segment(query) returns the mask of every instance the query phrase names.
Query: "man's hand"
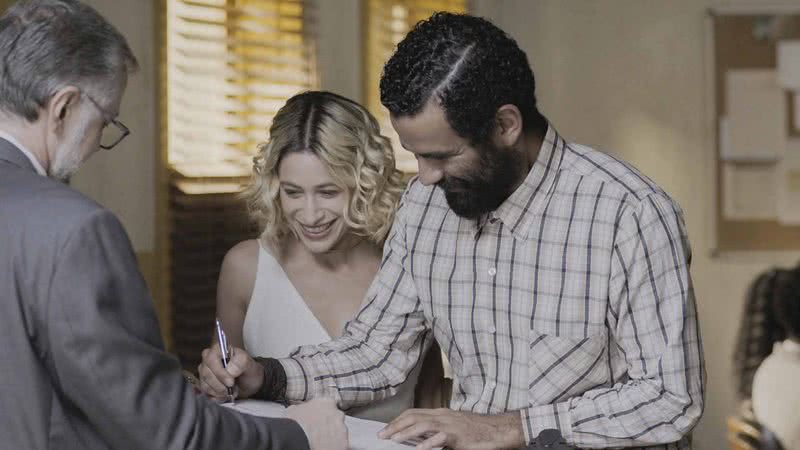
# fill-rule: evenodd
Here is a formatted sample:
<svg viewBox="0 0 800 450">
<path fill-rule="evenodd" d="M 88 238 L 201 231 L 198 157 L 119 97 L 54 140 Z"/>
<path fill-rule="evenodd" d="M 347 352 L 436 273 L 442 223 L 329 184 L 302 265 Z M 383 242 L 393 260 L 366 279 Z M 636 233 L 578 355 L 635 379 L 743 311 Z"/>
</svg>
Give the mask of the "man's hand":
<svg viewBox="0 0 800 450">
<path fill-rule="evenodd" d="M 426 437 L 415 449 L 420 450 L 429 450 L 434 448 L 447 446 L 455 450 L 487 450 L 520 448 L 525 445 L 521 419 L 517 411 L 500 415 L 484 415 L 443 409 L 411 409 L 404 412 L 379 432 L 378 437 L 399 442 L 418 437 Z"/>
<path fill-rule="evenodd" d="M 221 401 L 228 398 L 227 387 L 238 387 L 238 397 L 247 398 L 258 392 L 264 381 L 264 371 L 262 366 L 253 360 L 251 356 L 244 350 L 236 347 L 232 348 L 232 355 L 226 371 L 222 363 L 222 357 L 219 345 L 215 344 L 210 348 L 203 350 L 201 363 L 198 367 L 198 373 L 200 380 L 200 389 L 208 396 Z"/>
<path fill-rule="evenodd" d="M 298 422 L 305 432 L 308 438 L 311 450 L 347 450 L 349 445 L 347 430 L 344 420 L 345 416 L 343 412 L 337 409 L 335 400 L 327 398 L 320 398 L 298 405 L 290 406 L 287 410 L 287 417 Z"/>
</svg>

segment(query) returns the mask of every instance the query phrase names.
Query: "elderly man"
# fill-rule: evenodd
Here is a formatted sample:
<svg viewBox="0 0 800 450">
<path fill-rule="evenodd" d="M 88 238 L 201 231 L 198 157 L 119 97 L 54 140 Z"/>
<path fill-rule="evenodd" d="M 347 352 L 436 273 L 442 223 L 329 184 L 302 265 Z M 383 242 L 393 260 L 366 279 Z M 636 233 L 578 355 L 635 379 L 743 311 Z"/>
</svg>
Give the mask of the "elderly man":
<svg viewBox="0 0 800 450">
<path fill-rule="evenodd" d="M 318 346 L 302 347 L 287 358 L 254 361 L 239 351 L 231 373 L 220 369 L 218 350 L 208 351 L 201 374 L 212 396 L 236 383 L 246 395 L 299 400 L 323 393 L 337 392 L 344 407 L 391 395 L 407 375 L 433 335 L 448 356 L 454 375 L 451 409 L 407 411 L 383 429 L 381 436 L 399 440 L 415 436 L 427 437 L 418 449 L 445 445 L 457 450 L 502 449 L 531 445 L 590 448 L 625 447 L 690 448 L 690 432 L 703 410 L 704 368 L 689 266 L 690 250 L 680 207 L 659 187 L 629 165 L 588 147 L 567 142 L 537 109 L 534 78 L 525 54 L 509 36 L 483 18 L 441 13 L 416 25 L 386 64 L 381 81 L 381 98 L 404 147 L 417 156 L 420 175 L 410 182 L 384 250 L 384 260 L 362 308 L 341 338 Z"/>
<path fill-rule="evenodd" d="M 123 36 L 94 10 L 76 0 L 28 0 L 15 3 L 0 20 L 0 261 L 0 330 L 0 373 L 4 382 L 0 388 L 0 447 L 12 449 L 314 449 L 345 449 L 347 439 L 343 416 L 330 399 L 289 410 L 289 419 L 264 419 L 239 414 L 195 394 L 182 377 L 177 360 L 164 352 L 151 302 L 126 235 L 117 219 L 108 211 L 63 184 L 95 150 L 114 147 L 129 132 L 117 118 L 128 75 L 138 64 Z"/>
</svg>

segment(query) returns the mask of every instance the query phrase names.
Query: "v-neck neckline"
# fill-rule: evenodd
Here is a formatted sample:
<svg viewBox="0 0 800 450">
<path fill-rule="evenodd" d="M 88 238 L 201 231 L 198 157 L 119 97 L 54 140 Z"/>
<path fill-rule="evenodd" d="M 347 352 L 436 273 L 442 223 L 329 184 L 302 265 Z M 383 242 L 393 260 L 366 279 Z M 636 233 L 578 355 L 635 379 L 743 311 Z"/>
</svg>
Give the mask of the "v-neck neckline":
<svg viewBox="0 0 800 450">
<path fill-rule="evenodd" d="M 305 299 L 301 294 L 299 290 L 293 282 L 288 273 L 277 258 L 263 246 L 263 245 L 259 240 L 259 245 L 260 251 L 264 253 L 280 271 L 287 283 L 295 294 L 304 308 L 314 320 L 321 330 L 324 333 L 328 340 L 332 340 L 332 336 L 308 304 Z"/>
</svg>

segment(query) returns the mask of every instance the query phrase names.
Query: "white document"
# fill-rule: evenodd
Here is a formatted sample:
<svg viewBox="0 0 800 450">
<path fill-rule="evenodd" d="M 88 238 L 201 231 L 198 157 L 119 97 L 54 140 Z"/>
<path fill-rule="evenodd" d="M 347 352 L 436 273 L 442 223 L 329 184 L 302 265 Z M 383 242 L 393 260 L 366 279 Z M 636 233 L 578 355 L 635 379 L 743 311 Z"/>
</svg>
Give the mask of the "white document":
<svg viewBox="0 0 800 450">
<path fill-rule="evenodd" d="M 406 450 L 413 449 L 414 445 L 407 445 L 388 440 L 383 440 L 378 438 L 377 433 L 386 425 L 381 422 L 356 418 L 350 416 L 346 416 L 345 421 L 348 429 L 350 450 Z M 224 405 L 248 414 L 263 417 L 285 417 L 286 413 L 286 408 L 279 404 L 272 402 L 253 400 L 237 400 L 235 405 L 225 404 Z"/>
<path fill-rule="evenodd" d="M 777 164 L 743 164 L 723 163 L 723 217 L 729 220 L 775 220 L 777 216 L 777 191 L 775 182 L 777 170 Z"/>
<path fill-rule="evenodd" d="M 726 110 L 727 124 L 720 124 L 720 133 L 725 132 L 728 136 L 720 136 L 720 143 L 727 142 L 726 146 L 720 146 L 722 160 L 728 161 L 775 161 L 783 155 L 787 133 L 787 109 L 785 93 L 778 85 L 775 70 L 755 69 L 741 70 L 731 70 L 726 73 Z"/>
<path fill-rule="evenodd" d="M 778 165 L 778 172 L 776 177 L 778 201 L 778 222 L 784 225 L 800 225 L 800 139 L 793 139 L 788 141 L 785 156 Z"/>
<path fill-rule="evenodd" d="M 779 40 L 776 46 L 776 55 L 778 74 L 778 79 L 780 86 L 788 90 L 800 91 L 800 40 Z"/>
</svg>

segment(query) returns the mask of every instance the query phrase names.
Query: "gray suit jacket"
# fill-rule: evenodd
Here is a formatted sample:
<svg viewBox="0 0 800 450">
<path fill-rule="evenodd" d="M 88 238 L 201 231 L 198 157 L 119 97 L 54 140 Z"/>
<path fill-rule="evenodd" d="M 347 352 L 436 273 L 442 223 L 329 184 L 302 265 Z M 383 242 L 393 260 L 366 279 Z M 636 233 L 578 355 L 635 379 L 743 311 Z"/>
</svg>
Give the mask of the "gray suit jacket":
<svg viewBox="0 0 800 450">
<path fill-rule="evenodd" d="M 307 437 L 296 422 L 286 419 L 264 419 L 243 415 L 217 405 L 193 393 L 181 375 L 178 361 L 164 351 L 152 302 L 138 268 L 128 237 L 112 213 L 65 185 L 38 175 L 22 151 L 0 138 L 0 381 L 0 449 L 209 449 L 230 450 L 261 449 L 308 449 Z"/>
</svg>

